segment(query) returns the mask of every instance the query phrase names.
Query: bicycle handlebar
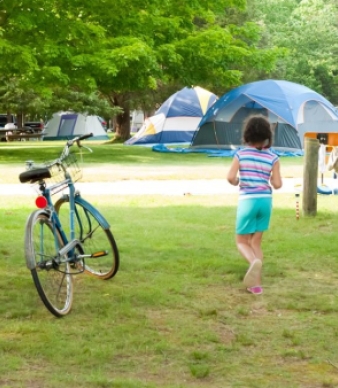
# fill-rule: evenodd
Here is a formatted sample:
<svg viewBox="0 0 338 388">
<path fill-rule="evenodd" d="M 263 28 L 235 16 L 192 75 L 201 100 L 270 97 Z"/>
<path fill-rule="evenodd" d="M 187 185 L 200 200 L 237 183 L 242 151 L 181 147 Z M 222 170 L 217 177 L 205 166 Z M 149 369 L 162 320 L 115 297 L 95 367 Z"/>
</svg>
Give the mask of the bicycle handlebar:
<svg viewBox="0 0 338 388">
<path fill-rule="evenodd" d="M 81 146 L 80 143 L 80 141 L 93 136 L 93 133 L 88 133 L 90 134 L 87 134 L 80 136 L 73 138 L 75 139 L 69 140 L 67 142 L 67 146 L 70 147 L 76 142 L 79 147 Z"/>
<path fill-rule="evenodd" d="M 93 133 L 89 133 L 81 136 L 75 137 L 74 139 L 68 140 L 61 153 L 60 157 L 54 160 L 44 164 L 40 166 L 36 166 L 32 160 L 26 162 L 26 167 L 27 167 L 26 171 L 20 174 L 19 177 L 20 182 L 23 183 L 30 181 L 32 183 L 37 182 L 35 181 L 41 180 L 52 177 L 50 170 L 49 170 L 52 166 L 57 165 L 61 166 L 64 170 L 63 161 L 68 157 L 70 148 L 72 146 L 76 143 L 78 147 L 82 147 L 86 148 L 92 152 L 90 148 L 81 145 L 80 141 L 93 136 Z"/>
<path fill-rule="evenodd" d="M 78 147 L 82 147 L 80 141 L 93 136 L 93 133 L 89 133 L 81 136 L 76 137 L 73 139 L 67 141 L 66 145 L 63 150 L 60 156 L 59 160 L 61 160 L 61 161 L 66 157 L 68 156 L 69 152 L 69 148 L 75 144 L 73 143 L 76 143 Z"/>
</svg>

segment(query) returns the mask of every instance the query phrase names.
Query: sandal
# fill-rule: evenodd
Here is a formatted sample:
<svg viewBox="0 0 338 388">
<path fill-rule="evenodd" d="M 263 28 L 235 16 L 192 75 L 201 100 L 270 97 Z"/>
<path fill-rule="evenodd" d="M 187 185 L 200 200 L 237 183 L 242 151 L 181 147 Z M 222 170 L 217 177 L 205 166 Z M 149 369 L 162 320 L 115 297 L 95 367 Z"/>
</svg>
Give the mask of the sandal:
<svg viewBox="0 0 338 388">
<path fill-rule="evenodd" d="M 253 286 L 255 287 L 251 287 L 247 288 L 247 291 L 250 293 L 257 295 L 261 295 L 263 292 L 263 288 L 260 286 Z"/>
<path fill-rule="evenodd" d="M 254 287 L 258 282 L 260 278 L 260 275 L 262 267 L 262 261 L 258 259 L 255 259 L 251 264 L 243 280 L 244 285 L 248 288 Z"/>
</svg>

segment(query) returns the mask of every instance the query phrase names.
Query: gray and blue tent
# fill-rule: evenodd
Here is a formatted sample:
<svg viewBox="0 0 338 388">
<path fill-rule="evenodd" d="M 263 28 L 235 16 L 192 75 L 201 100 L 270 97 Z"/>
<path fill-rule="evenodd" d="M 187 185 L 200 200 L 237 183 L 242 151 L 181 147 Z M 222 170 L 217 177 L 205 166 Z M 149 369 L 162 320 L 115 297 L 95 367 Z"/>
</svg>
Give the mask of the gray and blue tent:
<svg viewBox="0 0 338 388">
<path fill-rule="evenodd" d="M 304 137 L 306 133 L 319 134 L 338 133 L 338 115 L 335 107 L 324 97 L 312 90 L 302 85 L 283 80 L 263 80 L 241 86 L 223 95 L 215 103 L 202 118 L 191 143 L 191 147 L 208 149 L 216 148 L 233 149 L 241 146 L 243 125 L 248 116 L 260 114 L 266 116 L 270 121 L 273 131 L 273 148 L 285 151 L 298 151 L 304 148 Z"/>
<path fill-rule="evenodd" d="M 92 115 L 86 115 L 74 112 L 59 112 L 53 114 L 52 118 L 46 123 L 44 134 L 44 140 L 58 140 L 71 139 L 77 136 L 80 136 L 92 133 L 90 140 L 108 140 L 109 138 L 98 116 Z"/>
</svg>

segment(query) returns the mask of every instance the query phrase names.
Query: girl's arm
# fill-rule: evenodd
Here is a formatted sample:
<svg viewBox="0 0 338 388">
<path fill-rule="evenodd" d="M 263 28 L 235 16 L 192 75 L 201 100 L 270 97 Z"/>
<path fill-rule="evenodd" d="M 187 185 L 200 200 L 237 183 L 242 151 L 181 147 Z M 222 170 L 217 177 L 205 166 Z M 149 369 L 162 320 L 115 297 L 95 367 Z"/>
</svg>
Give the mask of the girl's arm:
<svg viewBox="0 0 338 388">
<path fill-rule="evenodd" d="M 282 180 L 280 172 L 280 164 L 278 160 L 274 165 L 272 171 L 270 179 L 270 182 L 274 189 L 278 189 L 282 187 Z"/>
<path fill-rule="evenodd" d="M 234 157 L 228 173 L 227 178 L 228 182 L 232 185 L 237 186 L 239 183 L 238 170 L 239 172 L 239 162 L 237 157 Z"/>
</svg>

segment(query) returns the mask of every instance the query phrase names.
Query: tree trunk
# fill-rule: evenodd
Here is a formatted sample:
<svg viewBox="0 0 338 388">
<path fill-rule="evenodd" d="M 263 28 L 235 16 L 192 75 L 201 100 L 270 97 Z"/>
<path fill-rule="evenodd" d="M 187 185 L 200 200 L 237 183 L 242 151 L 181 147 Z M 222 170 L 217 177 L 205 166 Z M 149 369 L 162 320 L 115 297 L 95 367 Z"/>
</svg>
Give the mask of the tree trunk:
<svg viewBox="0 0 338 388">
<path fill-rule="evenodd" d="M 17 126 L 18 128 L 22 128 L 24 123 L 23 120 L 23 115 L 22 113 L 18 113 L 17 116 Z"/>
<path fill-rule="evenodd" d="M 144 111 L 144 117 L 147 118 L 155 115 L 155 110 L 153 109 L 154 110 L 150 110 Z"/>
<path fill-rule="evenodd" d="M 129 139 L 131 130 L 130 127 L 130 109 L 128 104 L 122 102 L 122 103 L 115 104 L 119 106 L 123 109 L 123 113 L 116 116 L 115 115 L 114 122 L 114 127 L 116 135 L 116 137 L 124 141 Z"/>
</svg>

